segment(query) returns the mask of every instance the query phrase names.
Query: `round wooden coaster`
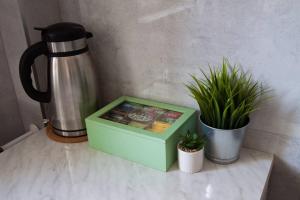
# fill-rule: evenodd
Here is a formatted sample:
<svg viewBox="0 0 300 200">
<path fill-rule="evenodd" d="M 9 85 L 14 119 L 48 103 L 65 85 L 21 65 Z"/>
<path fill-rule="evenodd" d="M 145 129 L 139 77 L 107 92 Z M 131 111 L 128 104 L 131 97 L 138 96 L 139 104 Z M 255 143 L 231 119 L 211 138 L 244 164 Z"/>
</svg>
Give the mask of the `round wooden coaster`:
<svg viewBox="0 0 300 200">
<path fill-rule="evenodd" d="M 66 137 L 58 135 L 54 133 L 52 127 L 49 125 L 48 124 L 46 131 L 47 129 L 46 133 L 47 131 L 47 136 L 52 140 L 57 141 L 55 142 L 68 143 L 78 143 L 87 141 L 88 139 L 87 135 L 75 137 Z"/>
</svg>

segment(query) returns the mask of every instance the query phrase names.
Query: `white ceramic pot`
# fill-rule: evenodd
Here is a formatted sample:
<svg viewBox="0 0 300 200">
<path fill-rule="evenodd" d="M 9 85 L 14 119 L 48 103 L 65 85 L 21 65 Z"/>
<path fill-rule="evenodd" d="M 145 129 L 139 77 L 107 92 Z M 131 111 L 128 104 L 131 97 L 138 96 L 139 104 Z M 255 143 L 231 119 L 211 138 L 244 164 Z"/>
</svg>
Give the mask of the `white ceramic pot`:
<svg viewBox="0 0 300 200">
<path fill-rule="evenodd" d="M 202 148 L 201 150 L 194 152 L 186 152 L 177 147 L 178 151 L 178 159 L 179 169 L 184 172 L 193 173 L 195 173 L 201 171 L 203 166 L 204 153 L 204 149 Z"/>
</svg>

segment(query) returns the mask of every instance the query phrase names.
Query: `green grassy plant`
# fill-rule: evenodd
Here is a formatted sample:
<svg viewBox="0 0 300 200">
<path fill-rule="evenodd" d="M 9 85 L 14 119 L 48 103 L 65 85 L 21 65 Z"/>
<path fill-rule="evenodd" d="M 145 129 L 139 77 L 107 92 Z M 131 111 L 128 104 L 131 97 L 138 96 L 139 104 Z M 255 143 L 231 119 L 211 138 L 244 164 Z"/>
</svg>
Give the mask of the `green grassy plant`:
<svg viewBox="0 0 300 200">
<path fill-rule="evenodd" d="M 262 86 L 262 84 L 257 81 L 253 80 L 252 75 L 247 72 L 243 72 L 238 65 L 231 66 L 227 59 L 223 59 L 222 66 L 215 68 L 209 67 L 210 71 L 211 72 L 207 73 L 201 70 L 204 78 L 198 78 L 191 74 L 193 81 L 186 85 L 190 92 L 192 97 L 196 100 L 200 108 L 201 114 L 201 120 L 207 125 L 215 128 L 224 129 L 236 129 L 245 126 L 249 120 L 249 114 L 256 110 L 259 104 L 264 98 L 261 98 L 268 90 Z"/>
</svg>

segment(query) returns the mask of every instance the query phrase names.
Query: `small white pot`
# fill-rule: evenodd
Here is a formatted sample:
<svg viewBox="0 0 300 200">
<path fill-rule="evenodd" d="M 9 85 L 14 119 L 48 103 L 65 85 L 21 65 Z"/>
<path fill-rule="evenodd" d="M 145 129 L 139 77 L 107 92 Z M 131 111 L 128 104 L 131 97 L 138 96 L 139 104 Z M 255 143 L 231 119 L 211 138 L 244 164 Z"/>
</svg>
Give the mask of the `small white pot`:
<svg viewBox="0 0 300 200">
<path fill-rule="evenodd" d="M 178 159 L 179 169 L 184 172 L 191 173 L 195 173 L 201 171 L 203 166 L 204 152 L 204 148 L 201 149 L 201 150 L 194 152 L 186 152 L 177 147 L 178 151 Z"/>
</svg>

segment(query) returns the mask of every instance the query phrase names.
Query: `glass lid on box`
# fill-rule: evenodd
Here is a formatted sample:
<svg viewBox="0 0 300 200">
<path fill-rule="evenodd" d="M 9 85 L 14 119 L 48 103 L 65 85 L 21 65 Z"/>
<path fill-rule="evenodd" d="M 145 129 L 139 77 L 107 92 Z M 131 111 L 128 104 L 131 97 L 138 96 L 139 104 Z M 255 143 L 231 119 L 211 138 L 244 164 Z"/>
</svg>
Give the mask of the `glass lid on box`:
<svg viewBox="0 0 300 200">
<path fill-rule="evenodd" d="M 182 114 L 182 113 L 152 106 L 145 105 L 126 101 L 99 117 L 111 121 L 116 122 L 143 129 L 157 133 L 162 133 L 174 123 Z"/>
</svg>

